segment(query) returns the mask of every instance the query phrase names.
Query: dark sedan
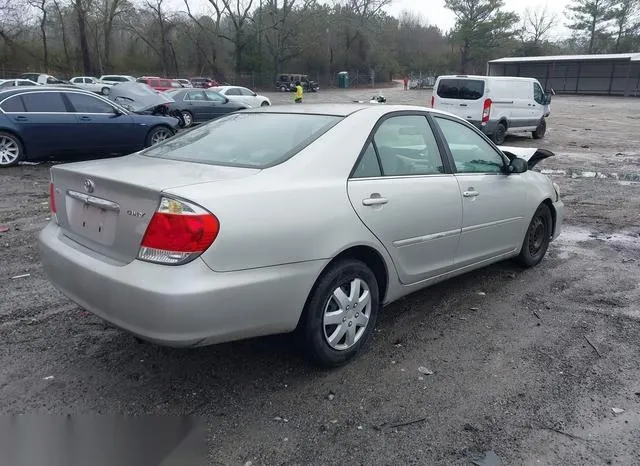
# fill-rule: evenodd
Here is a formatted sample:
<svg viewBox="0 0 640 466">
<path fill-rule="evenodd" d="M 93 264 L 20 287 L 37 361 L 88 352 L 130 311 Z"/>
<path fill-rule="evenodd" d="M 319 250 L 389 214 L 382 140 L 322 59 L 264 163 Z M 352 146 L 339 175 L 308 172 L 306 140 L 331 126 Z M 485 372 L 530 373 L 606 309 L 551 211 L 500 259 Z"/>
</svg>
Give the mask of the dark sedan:
<svg viewBox="0 0 640 466">
<path fill-rule="evenodd" d="M 245 105 L 237 102 L 233 102 L 224 96 L 212 90 L 192 89 L 179 89 L 166 92 L 166 94 L 176 101 L 168 105 L 170 109 L 180 111 L 185 123 L 185 128 L 194 124 L 208 121 L 236 111 L 249 108 Z"/>
<path fill-rule="evenodd" d="M 122 155 L 132 153 L 159 142 L 174 135 L 180 121 L 173 117 L 136 114 L 102 97 L 88 91 L 63 88 L 34 86 L 27 88 L 16 88 L 0 92 L 0 167 L 8 167 L 27 160 L 34 161 L 60 157 Z"/>
</svg>

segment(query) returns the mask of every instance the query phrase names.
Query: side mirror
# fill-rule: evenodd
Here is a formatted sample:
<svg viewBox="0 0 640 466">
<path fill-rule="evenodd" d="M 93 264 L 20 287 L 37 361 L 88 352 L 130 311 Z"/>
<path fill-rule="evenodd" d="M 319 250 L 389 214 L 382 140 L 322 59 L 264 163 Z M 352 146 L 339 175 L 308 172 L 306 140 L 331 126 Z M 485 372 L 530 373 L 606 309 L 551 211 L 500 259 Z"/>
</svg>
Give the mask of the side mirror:
<svg viewBox="0 0 640 466">
<path fill-rule="evenodd" d="M 120 116 L 124 114 L 121 110 L 115 107 L 113 107 L 113 113 L 116 117 Z"/>
<path fill-rule="evenodd" d="M 257 97 L 257 93 L 255 92 L 253 92 L 253 96 L 256 97 Z"/>
<path fill-rule="evenodd" d="M 528 169 L 528 162 L 521 158 L 515 157 L 510 163 L 508 167 L 508 173 L 513 174 L 525 173 Z"/>
</svg>

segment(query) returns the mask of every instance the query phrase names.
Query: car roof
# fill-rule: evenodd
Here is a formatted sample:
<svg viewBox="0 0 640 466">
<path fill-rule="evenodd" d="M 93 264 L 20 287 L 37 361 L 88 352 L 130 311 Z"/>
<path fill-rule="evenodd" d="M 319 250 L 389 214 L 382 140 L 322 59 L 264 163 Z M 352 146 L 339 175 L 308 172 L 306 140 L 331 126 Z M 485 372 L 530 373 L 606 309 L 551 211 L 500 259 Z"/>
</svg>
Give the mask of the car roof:
<svg viewBox="0 0 640 466">
<path fill-rule="evenodd" d="M 32 87 L 17 87 L 9 88 L 6 90 L 1 90 L 0 92 L 3 98 L 7 97 L 14 94 L 28 93 L 39 92 L 54 91 L 61 92 L 71 92 L 82 93 L 87 95 L 96 96 L 96 94 L 92 92 L 76 87 L 42 86 L 34 86 Z"/>
<path fill-rule="evenodd" d="M 294 104 L 260 107 L 244 110 L 243 113 L 280 113 L 295 114 L 318 115 L 330 115 L 346 117 L 357 112 L 369 112 L 373 114 L 383 115 L 395 112 L 422 112 L 452 116 L 452 114 L 442 111 L 423 106 L 413 105 L 397 105 L 370 103 L 336 103 L 334 104 L 303 104 L 305 105 Z"/>
</svg>

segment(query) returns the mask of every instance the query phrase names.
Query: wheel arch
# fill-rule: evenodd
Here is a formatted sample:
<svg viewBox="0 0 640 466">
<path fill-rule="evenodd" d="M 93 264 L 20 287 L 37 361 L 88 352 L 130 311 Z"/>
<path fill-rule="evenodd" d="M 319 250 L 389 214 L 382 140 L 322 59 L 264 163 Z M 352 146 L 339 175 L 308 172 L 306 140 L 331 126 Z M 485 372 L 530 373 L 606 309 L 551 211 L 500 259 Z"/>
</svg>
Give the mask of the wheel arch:
<svg viewBox="0 0 640 466">
<path fill-rule="evenodd" d="M 545 204 L 549 209 L 551 213 L 552 218 L 551 235 L 553 238 L 555 235 L 556 226 L 557 218 L 557 213 L 552 201 L 550 198 L 546 198 L 539 204 Z"/>
</svg>

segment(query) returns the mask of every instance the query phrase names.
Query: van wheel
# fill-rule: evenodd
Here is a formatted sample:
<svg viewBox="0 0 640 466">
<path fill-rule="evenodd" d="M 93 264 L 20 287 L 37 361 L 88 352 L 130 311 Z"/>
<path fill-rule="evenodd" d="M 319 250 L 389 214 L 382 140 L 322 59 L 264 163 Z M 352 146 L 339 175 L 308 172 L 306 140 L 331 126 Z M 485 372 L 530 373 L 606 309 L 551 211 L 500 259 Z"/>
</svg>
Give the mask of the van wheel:
<svg viewBox="0 0 640 466">
<path fill-rule="evenodd" d="M 499 123 L 492 137 L 492 139 L 496 145 L 501 145 L 505 142 L 506 136 L 507 128 L 505 124 L 501 122 L 502 123 Z"/>
<path fill-rule="evenodd" d="M 538 126 L 535 131 L 532 132 L 533 139 L 541 139 L 545 136 L 546 130 L 546 120 L 544 117 L 540 122 Z"/>
<path fill-rule="evenodd" d="M 301 319 L 298 335 L 309 357 L 317 364 L 324 367 L 335 367 L 345 364 L 354 357 L 366 343 L 373 331 L 379 310 L 379 296 L 378 285 L 374 274 L 364 263 L 350 258 L 336 263 L 323 274 L 312 291 Z"/>
</svg>

